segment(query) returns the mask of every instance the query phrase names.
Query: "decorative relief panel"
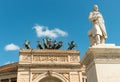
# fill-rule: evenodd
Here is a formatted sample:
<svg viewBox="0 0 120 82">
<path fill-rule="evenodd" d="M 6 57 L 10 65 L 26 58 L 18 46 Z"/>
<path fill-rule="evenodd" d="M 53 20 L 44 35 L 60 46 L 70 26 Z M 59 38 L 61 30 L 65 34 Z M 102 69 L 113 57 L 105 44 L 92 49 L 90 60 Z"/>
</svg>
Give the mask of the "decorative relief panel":
<svg viewBox="0 0 120 82">
<path fill-rule="evenodd" d="M 70 61 L 73 62 L 79 62 L 78 56 L 74 55 L 76 56 L 72 55 L 70 57 Z"/>
<path fill-rule="evenodd" d="M 79 82 L 79 75 L 77 74 L 70 74 L 70 82 Z"/>
<path fill-rule="evenodd" d="M 52 55 L 54 56 L 50 55 L 33 55 L 33 61 L 34 63 L 41 62 L 68 62 L 68 57 L 66 56 L 58 56 Z"/>
<path fill-rule="evenodd" d="M 67 73 L 61 73 L 61 75 L 63 75 L 68 81 L 69 79 L 69 74 Z"/>
<path fill-rule="evenodd" d="M 31 60 L 31 55 L 21 55 L 20 57 L 20 61 L 24 61 L 27 62 L 25 61 L 30 62 Z"/>
<path fill-rule="evenodd" d="M 32 76 L 32 81 L 37 78 L 40 74 L 41 73 L 33 73 Z"/>
</svg>

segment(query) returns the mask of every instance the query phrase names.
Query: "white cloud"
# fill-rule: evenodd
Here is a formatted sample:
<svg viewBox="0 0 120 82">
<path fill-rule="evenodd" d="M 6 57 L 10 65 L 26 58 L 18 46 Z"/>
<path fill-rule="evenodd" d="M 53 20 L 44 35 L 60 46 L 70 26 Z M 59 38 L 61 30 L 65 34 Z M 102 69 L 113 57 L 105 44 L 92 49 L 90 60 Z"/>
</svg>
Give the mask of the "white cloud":
<svg viewBox="0 0 120 82">
<path fill-rule="evenodd" d="M 10 64 L 15 62 L 13 62 L 7 61 L 4 65 Z"/>
<path fill-rule="evenodd" d="M 16 45 L 12 43 L 10 44 L 9 44 L 5 46 L 5 50 L 8 51 L 19 50 L 20 49 L 19 46 Z"/>
<path fill-rule="evenodd" d="M 36 31 L 38 37 L 45 37 L 56 38 L 62 36 L 63 37 L 68 35 L 68 33 L 62 30 L 57 28 L 50 30 L 49 31 L 48 27 L 37 25 L 35 26 L 34 27 L 34 28 Z"/>
</svg>

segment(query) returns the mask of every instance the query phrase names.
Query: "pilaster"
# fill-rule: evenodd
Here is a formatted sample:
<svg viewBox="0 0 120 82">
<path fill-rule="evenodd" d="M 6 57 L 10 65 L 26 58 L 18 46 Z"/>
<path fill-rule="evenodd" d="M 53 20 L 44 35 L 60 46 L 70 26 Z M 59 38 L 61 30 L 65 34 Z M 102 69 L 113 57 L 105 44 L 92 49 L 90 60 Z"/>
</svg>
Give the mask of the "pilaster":
<svg viewBox="0 0 120 82">
<path fill-rule="evenodd" d="M 11 78 L 9 78 L 9 82 L 11 82 Z"/>
<path fill-rule="evenodd" d="M 82 82 L 82 72 L 79 72 L 79 78 L 80 82 Z"/>
</svg>

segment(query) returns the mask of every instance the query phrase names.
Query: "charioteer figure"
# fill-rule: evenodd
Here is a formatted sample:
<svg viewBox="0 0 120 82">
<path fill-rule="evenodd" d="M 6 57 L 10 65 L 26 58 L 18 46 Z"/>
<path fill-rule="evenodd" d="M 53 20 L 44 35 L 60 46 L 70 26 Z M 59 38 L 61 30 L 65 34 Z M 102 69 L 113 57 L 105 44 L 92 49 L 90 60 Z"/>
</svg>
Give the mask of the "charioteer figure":
<svg viewBox="0 0 120 82">
<path fill-rule="evenodd" d="M 55 40 L 53 43 L 52 49 L 56 49 L 57 45 L 57 41 Z"/>
<path fill-rule="evenodd" d="M 72 50 L 76 45 L 75 45 L 74 41 L 70 41 L 72 42 L 68 43 L 69 47 L 68 46 L 68 50 Z"/>
<path fill-rule="evenodd" d="M 49 39 L 48 41 L 48 45 L 49 49 L 52 49 L 52 39 Z"/>
<path fill-rule="evenodd" d="M 43 42 L 44 46 L 44 48 L 47 49 L 49 49 L 48 40 L 48 38 L 44 38 L 43 40 L 44 44 Z"/>
<path fill-rule="evenodd" d="M 56 49 L 60 49 L 62 46 L 63 42 L 61 40 L 58 44 L 57 42 L 57 46 Z"/>
<path fill-rule="evenodd" d="M 40 41 L 37 41 L 38 46 L 37 44 L 37 46 L 39 49 L 43 49 L 42 45 L 41 45 Z"/>
</svg>

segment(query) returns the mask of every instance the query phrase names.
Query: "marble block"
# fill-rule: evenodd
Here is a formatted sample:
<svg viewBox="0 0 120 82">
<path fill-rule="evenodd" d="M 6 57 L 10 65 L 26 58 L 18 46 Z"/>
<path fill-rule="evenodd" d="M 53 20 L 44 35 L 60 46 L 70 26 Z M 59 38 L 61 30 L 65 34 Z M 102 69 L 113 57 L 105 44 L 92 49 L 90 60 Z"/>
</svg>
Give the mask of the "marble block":
<svg viewBox="0 0 120 82">
<path fill-rule="evenodd" d="M 86 67 L 87 81 L 90 82 L 120 82 L 120 46 L 115 46 L 115 44 L 101 44 L 99 45 L 90 47 L 87 51 L 82 60 L 81 59 L 81 63 L 85 65 Z"/>
</svg>

